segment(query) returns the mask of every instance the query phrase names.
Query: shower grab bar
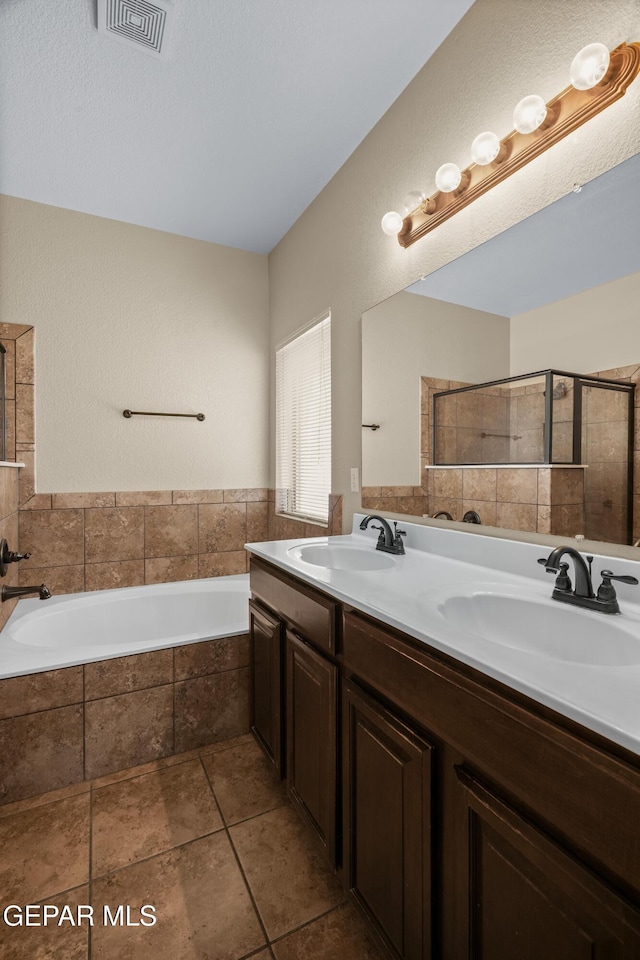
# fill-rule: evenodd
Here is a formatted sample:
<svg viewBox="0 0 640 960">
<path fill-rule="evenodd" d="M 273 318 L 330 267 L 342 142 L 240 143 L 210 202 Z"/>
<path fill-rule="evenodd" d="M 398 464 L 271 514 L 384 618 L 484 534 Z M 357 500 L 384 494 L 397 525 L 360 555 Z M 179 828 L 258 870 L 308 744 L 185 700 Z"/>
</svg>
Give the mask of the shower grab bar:
<svg viewBox="0 0 640 960">
<path fill-rule="evenodd" d="M 141 411 L 137 411 L 126 409 L 122 411 L 125 418 L 130 418 L 135 415 L 152 416 L 180 417 L 185 418 L 194 418 L 200 421 L 204 421 L 206 416 L 202 413 L 194 414 L 157 412 Z"/>
<path fill-rule="evenodd" d="M 515 435 L 497 434 L 483 432 L 480 434 L 481 438 L 507 438 L 515 440 L 518 440 L 522 438 L 521 435 Z"/>
</svg>

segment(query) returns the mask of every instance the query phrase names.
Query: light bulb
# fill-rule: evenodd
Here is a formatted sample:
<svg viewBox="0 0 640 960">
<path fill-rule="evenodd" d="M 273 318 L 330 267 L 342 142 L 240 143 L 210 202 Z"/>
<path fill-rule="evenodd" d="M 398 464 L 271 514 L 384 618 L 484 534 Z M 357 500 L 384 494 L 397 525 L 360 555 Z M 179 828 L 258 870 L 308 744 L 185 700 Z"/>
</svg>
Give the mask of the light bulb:
<svg viewBox="0 0 640 960">
<path fill-rule="evenodd" d="M 404 200 L 404 209 L 407 215 L 410 213 L 423 203 L 427 196 L 421 191 L 410 191 L 406 196 Z"/>
<path fill-rule="evenodd" d="M 390 211 L 384 215 L 381 221 L 381 225 L 383 232 L 389 236 L 397 235 L 403 224 L 403 219 L 400 214 L 394 211 Z"/>
<path fill-rule="evenodd" d="M 602 80 L 608 69 L 610 58 L 609 49 L 603 43 L 592 43 L 582 48 L 573 59 L 570 70 L 570 80 L 573 87 L 579 90 L 585 90 L 593 88 Z"/>
<path fill-rule="evenodd" d="M 471 155 L 474 163 L 483 166 L 489 164 L 495 160 L 500 151 L 500 141 L 496 134 L 489 131 L 485 131 L 477 136 L 473 141 L 471 148 Z"/>
<path fill-rule="evenodd" d="M 435 182 L 438 190 L 444 193 L 449 193 L 455 191 L 460 184 L 462 175 L 459 167 L 453 163 L 446 163 L 437 170 L 435 177 Z"/>
<path fill-rule="evenodd" d="M 517 105 L 514 111 L 513 118 L 514 126 L 517 131 L 522 134 L 527 134 L 532 132 L 542 125 L 547 115 L 547 108 L 543 99 L 537 95 L 531 95 L 522 99 Z"/>
</svg>

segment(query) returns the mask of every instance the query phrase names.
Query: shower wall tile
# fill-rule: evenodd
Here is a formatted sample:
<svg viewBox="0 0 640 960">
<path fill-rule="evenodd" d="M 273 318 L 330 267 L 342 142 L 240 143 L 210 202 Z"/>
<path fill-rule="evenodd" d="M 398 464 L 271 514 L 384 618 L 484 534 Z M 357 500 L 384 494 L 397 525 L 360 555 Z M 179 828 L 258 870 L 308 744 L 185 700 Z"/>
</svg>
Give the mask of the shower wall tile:
<svg viewBox="0 0 640 960">
<path fill-rule="evenodd" d="M 34 497 L 35 491 L 35 451 L 23 451 L 18 448 L 15 455 L 18 462 L 23 462 L 25 467 L 19 469 L 19 493 L 20 505 L 30 501 Z"/>
<path fill-rule="evenodd" d="M 524 470 L 515 468 L 497 471 L 497 500 L 515 503 L 527 503 L 532 504 L 537 502 L 537 475 L 538 471 L 529 469 Z"/>
<path fill-rule="evenodd" d="M 23 562 L 19 565 L 18 572 L 19 585 L 23 586 L 28 585 L 44 583 L 53 594 L 68 594 L 81 592 L 85 591 L 85 568 L 83 564 L 59 566 L 31 567 L 30 562 Z"/>
<path fill-rule="evenodd" d="M 3 519 L 17 512 L 19 500 L 19 483 L 18 470 L 14 468 L 0 468 L 0 519 Z"/>
<path fill-rule="evenodd" d="M 496 504 L 496 500 L 472 500 L 464 498 L 459 509 L 459 514 L 458 519 L 462 520 L 466 511 L 475 511 L 479 515 L 483 525 L 492 526 L 497 525 L 497 508 L 501 504 Z"/>
<path fill-rule="evenodd" d="M 101 698 L 110 697 L 143 689 L 169 684 L 173 682 L 173 648 L 168 648 L 140 654 L 89 663 L 84 666 L 84 697 L 87 701 Z"/>
<path fill-rule="evenodd" d="M 81 509 L 20 511 L 20 522 L 19 537 L 22 550 L 31 552 L 31 566 L 60 566 L 84 563 L 84 513 Z"/>
<path fill-rule="evenodd" d="M 6 412 L 6 459 L 16 461 L 16 405 L 15 400 L 7 400 L 5 404 Z"/>
<path fill-rule="evenodd" d="M 496 526 L 508 529 L 524 531 L 532 531 L 536 529 L 538 509 L 536 503 L 508 503 L 498 502 L 496 509 Z"/>
<path fill-rule="evenodd" d="M 85 567 L 85 587 L 87 591 L 139 586 L 145 583 L 145 577 L 144 560 L 115 561 L 94 563 L 87 563 Z"/>
<path fill-rule="evenodd" d="M 17 442 L 35 442 L 34 388 L 33 384 L 16 383 L 16 430 L 15 434 Z"/>
<path fill-rule="evenodd" d="M 163 583 L 194 579 L 198 578 L 198 554 L 188 556 L 179 556 L 148 559 L 144 561 L 144 582 L 148 584 L 155 583 Z"/>
<path fill-rule="evenodd" d="M 500 474 L 504 471 L 497 471 L 493 469 L 482 468 L 478 469 L 468 468 L 462 471 L 462 489 L 464 500 L 468 499 L 482 501 L 496 501 L 496 474 Z"/>
<path fill-rule="evenodd" d="M 174 752 L 173 737 L 173 683 L 157 687 L 91 701 L 85 703 L 85 778 L 89 779 L 118 770 L 159 759 Z"/>
<path fill-rule="evenodd" d="M 15 378 L 16 382 L 26 384 L 35 384 L 35 354 L 34 350 L 35 346 L 35 332 L 33 328 L 29 328 L 28 330 L 18 337 L 15 342 Z"/>
<path fill-rule="evenodd" d="M 83 698 L 83 666 L 77 666 L 0 680 L 0 719 L 6 719 L 81 702 Z"/>
<path fill-rule="evenodd" d="M 16 372 L 16 341 L 11 339 L 6 339 L 3 343 L 6 351 L 5 356 L 5 399 L 15 400 Z M 32 381 L 21 381 L 24 382 L 34 382 Z"/>
<path fill-rule="evenodd" d="M 144 510 L 141 506 L 131 508 L 93 508 L 85 510 L 85 550 L 87 563 L 106 561 L 139 559 L 144 557 Z"/>
<path fill-rule="evenodd" d="M 38 510 L 51 509 L 52 503 L 52 494 L 34 494 L 24 502 L 21 496 L 20 507 L 21 510 Z M 22 475 L 23 471 L 20 471 L 21 475 L 20 480 L 22 480 Z"/>
<path fill-rule="evenodd" d="M 198 550 L 198 509 L 196 505 L 169 505 L 165 506 L 144 506 L 144 557 L 149 558 L 170 557 L 197 554 Z"/>
</svg>

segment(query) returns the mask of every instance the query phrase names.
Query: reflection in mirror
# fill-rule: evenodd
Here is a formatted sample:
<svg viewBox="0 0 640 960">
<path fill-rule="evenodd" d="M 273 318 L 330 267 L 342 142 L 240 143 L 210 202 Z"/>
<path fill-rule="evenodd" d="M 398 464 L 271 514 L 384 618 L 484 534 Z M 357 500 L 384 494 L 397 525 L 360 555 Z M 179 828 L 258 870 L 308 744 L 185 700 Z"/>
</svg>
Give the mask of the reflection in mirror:
<svg viewBox="0 0 640 960">
<path fill-rule="evenodd" d="M 363 318 L 363 424 L 381 424 L 375 432 L 363 427 L 362 474 L 362 509 L 422 516 L 445 511 L 457 520 L 473 509 L 485 525 L 625 544 L 640 538 L 640 430 L 633 424 L 640 397 L 629 399 L 640 379 L 640 204 L 640 154 L 483 245 L 367 312 Z M 545 446 L 552 440 L 550 463 L 545 462 Z M 605 386 L 593 377 L 615 381 Z"/>
</svg>

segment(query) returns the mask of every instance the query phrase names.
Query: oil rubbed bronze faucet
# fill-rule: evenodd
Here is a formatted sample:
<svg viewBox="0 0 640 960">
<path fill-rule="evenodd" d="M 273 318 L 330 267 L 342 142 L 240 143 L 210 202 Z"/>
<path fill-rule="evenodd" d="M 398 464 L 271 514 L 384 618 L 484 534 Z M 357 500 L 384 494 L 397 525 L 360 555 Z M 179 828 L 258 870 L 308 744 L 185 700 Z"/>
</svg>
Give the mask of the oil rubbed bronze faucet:
<svg viewBox="0 0 640 960">
<path fill-rule="evenodd" d="M 406 532 L 398 529 L 396 521 L 392 532 L 390 525 L 385 519 L 378 515 L 368 515 L 360 522 L 360 530 L 366 530 L 371 520 L 378 520 L 382 526 L 372 525 L 373 528 L 380 531 L 375 549 L 396 555 L 405 555 L 404 547 L 402 537 L 406 536 Z"/>
<path fill-rule="evenodd" d="M 43 584 L 36 586 L 15 587 L 3 585 L 1 591 L 0 597 L 2 602 L 15 598 L 23 597 L 37 594 L 41 600 L 49 599 L 52 595 L 49 589 Z"/>
<path fill-rule="evenodd" d="M 544 565 L 547 572 L 557 574 L 552 599 L 553 599 L 609 614 L 621 613 L 614 587 L 610 581 L 614 580 L 632 585 L 638 585 L 638 578 L 627 575 L 615 575 L 609 570 L 601 570 L 602 581 L 596 593 L 594 593 L 591 575 L 591 564 L 593 556 L 584 557 L 572 546 L 559 546 L 546 558 L 539 559 L 538 563 Z M 568 556 L 573 560 L 576 586 L 574 590 L 568 573 L 569 564 L 561 560 L 563 556 Z"/>
</svg>

